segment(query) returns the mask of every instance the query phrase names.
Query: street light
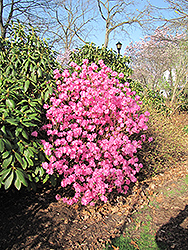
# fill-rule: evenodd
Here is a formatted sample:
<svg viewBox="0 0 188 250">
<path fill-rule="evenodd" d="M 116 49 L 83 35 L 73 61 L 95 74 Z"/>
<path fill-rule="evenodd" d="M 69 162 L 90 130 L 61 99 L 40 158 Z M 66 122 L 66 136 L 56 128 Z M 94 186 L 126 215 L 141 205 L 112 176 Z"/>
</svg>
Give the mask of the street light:
<svg viewBox="0 0 188 250">
<path fill-rule="evenodd" d="M 119 41 L 116 45 L 118 51 L 118 55 L 120 55 L 120 52 L 122 45 Z"/>
</svg>

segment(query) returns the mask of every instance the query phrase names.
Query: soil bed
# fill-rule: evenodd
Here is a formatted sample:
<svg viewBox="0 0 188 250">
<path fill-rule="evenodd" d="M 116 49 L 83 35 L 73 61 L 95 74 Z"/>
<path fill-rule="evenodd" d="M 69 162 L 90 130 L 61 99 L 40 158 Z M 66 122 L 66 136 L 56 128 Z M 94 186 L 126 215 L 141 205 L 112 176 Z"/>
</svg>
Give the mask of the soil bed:
<svg viewBox="0 0 188 250">
<path fill-rule="evenodd" d="M 187 182 L 182 180 L 188 180 L 188 163 L 184 162 L 172 169 L 169 169 L 164 173 L 143 181 L 137 182 L 127 197 L 114 195 L 107 204 L 98 204 L 94 207 L 85 207 L 78 204 L 71 207 L 60 201 L 55 201 L 55 195 L 58 191 L 49 187 L 44 188 L 37 193 L 29 193 L 25 191 L 12 193 L 1 190 L 0 194 L 1 202 L 0 208 L 1 212 L 0 217 L 0 249 L 45 249 L 103 249 L 106 242 L 123 232 L 126 232 L 125 228 L 128 228 L 134 220 L 134 214 L 141 212 L 139 217 L 143 224 L 147 222 L 148 215 L 153 218 L 150 225 L 152 234 L 156 234 L 156 239 L 159 245 L 164 242 L 170 249 L 186 249 L 182 244 L 188 244 L 188 195 Z M 139 237 L 140 221 L 137 228 L 132 236 Z"/>
</svg>

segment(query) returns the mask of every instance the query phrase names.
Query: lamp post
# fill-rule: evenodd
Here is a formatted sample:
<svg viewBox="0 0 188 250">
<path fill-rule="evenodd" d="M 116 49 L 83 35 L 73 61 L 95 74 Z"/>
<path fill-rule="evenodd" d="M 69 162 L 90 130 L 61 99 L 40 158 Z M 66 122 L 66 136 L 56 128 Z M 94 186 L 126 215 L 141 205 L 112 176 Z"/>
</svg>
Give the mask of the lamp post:
<svg viewBox="0 0 188 250">
<path fill-rule="evenodd" d="M 118 51 L 118 55 L 120 55 L 120 52 L 122 45 L 119 41 L 116 45 Z"/>
</svg>

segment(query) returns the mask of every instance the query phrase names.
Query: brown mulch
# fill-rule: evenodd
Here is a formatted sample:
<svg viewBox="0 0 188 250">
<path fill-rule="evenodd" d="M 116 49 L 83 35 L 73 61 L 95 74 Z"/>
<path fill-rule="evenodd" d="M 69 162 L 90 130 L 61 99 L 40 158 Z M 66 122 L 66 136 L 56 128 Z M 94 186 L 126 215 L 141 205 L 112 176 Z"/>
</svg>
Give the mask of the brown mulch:
<svg viewBox="0 0 188 250">
<path fill-rule="evenodd" d="M 130 215 L 146 206 L 150 207 L 155 215 L 154 223 L 158 232 L 157 239 L 159 242 L 164 241 L 172 241 L 174 235 L 182 235 L 181 239 L 187 239 L 184 234 L 187 234 L 188 226 L 188 221 L 185 220 L 188 215 L 187 207 L 188 203 L 188 193 L 181 197 L 176 195 L 173 199 L 165 196 L 161 191 L 165 186 L 178 185 L 179 181 L 188 174 L 188 162 L 179 164 L 176 168 L 170 169 L 167 172 L 141 182 L 137 182 L 127 197 L 114 195 L 109 202 L 105 204 L 101 203 L 93 207 L 84 207 L 79 204 L 70 207 L 61 201 L 57 202 L 54 197 L 57 191 L 51 188 L 44 188 L 37 193 L 29 193 L 25 191 L 12 193 L 1 190 L 0 195 L 1 200 L 0 209 L 0 250 L 11 249 L 40 249 L 44 250 L 51 249 L 103 249 L 105 243 L 122 232 L 130 220 Z M 154 200 L 161 206 L 159 210 L 155 209 L 155 205 L 151 205 Z M 173 228 L 169 239 L 165 233 L 167 229 Z M 178 245 L 177 241 L 174 248 L 179 250 L 184 248 L 176 248 Z M 183 229 L 182 225 L 180 226 L 180 221 L 185 224 Z M 179 230 L 182 233 L 178 234 Z"/>
</svg>

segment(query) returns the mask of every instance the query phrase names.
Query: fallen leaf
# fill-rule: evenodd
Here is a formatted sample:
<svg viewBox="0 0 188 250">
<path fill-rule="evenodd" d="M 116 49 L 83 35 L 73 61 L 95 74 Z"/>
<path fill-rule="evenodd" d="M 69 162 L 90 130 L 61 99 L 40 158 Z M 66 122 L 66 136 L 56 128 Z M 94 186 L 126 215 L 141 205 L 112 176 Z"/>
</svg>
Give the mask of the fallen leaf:
<svg viewBox="0 0 188 250">
<path fill-rule="evenodd" d="M 141 221 L 139 221 L 136 226 L 135 230 L 137 231 L 138 229 L 141 225 Z"/>
<path fill-rule="evenodd" d="M 74 209 L 77 210 L 79 206 L 78 204 L 76 205 L 75 205 Z"/>
<path fill-rule="evenodd" d="M 139 250 L 139 248 L 137 244 L 137 243 L 132 240 L 131 239 L 131 243 L 129 244 L 131 244 Z"/>
<path fill-rule="evenodd" d="M 119 247 L 116 247 L 112 245 L 112 248 L 115 250 L 119 250 Z"/>
</svg>

